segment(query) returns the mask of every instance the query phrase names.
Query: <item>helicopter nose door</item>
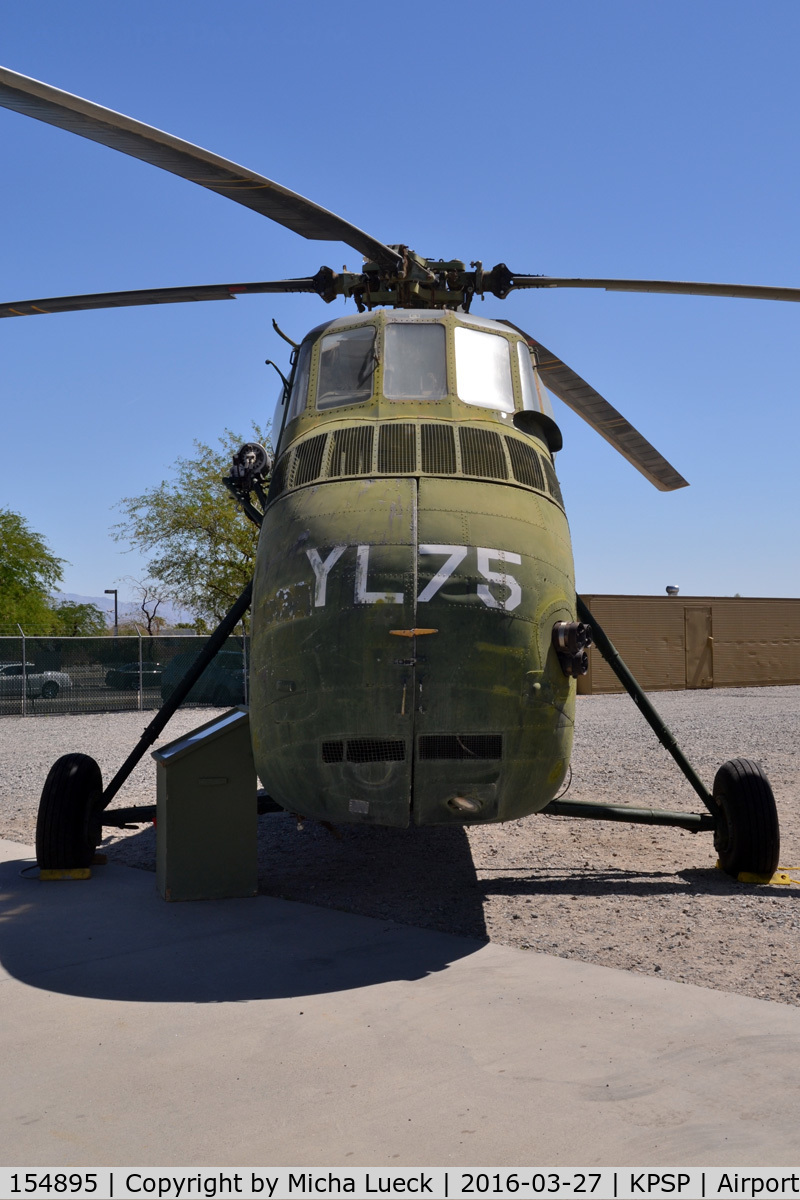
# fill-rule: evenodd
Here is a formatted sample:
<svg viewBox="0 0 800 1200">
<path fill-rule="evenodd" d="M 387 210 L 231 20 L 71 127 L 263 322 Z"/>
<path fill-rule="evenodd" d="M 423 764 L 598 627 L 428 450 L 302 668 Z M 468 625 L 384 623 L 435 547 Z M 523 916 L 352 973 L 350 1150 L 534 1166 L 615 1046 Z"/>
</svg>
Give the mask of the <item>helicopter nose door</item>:
<svg viewBox="0 0 800 1200">
<path fill-rule="evenodd" d="M 414 641 L 402 634 L 414 627 L 415 582 L 416 480 L 407 478 L 363 479 L 330 482 L 289 492 L 269 507 L 262 529 L 254 584 L 251 686 L 251 723 L 257 771 L 268 793 L 291 811 L 326 820 L 401 826 L 409 824 L 413 753 Z"/>
</svg>

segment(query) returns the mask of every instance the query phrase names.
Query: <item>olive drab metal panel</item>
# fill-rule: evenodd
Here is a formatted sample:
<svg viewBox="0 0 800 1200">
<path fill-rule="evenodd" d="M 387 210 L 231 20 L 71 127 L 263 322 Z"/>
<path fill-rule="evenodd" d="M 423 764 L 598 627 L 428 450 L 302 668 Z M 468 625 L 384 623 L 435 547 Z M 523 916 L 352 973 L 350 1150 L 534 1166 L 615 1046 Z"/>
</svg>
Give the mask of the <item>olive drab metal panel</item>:
<svg viewBox="0 0 800 1200">
<path fill-rule="evenodd" d="M 553 501 L 522 490 L 511 491 L 470 480 L 420 479 L 418 625 L 436 630 L 415 640 L 417 682 L 415 728 L 414 819 L 420 823 L 441 823 L 471 815 L 482 820 L 507 819 L 541 808 L 556 794 L 566 772 L 571 748 L 575 690 L 563 673 L 549 639 L 554 621 L 574 619 L 574 588 L 566 519 Z"/>
<path fill-rule="evenodd" d="M 303 815 L 329 820 L 346 813 L 348 820 L 399 826 L 409 824 L 413 752 L 413 658 L 406 640 L 391 631 L 414 629 L 416 586 L 416 479 L 363 479 L 356 482 L 328 482 L 286 494 L 269 507 L 263 524 L 255 585 L 251 695 L 261 717 L 252 729 L 257 772 L 270 795 L 294 812 L 302 800 Z"/>
</svg>

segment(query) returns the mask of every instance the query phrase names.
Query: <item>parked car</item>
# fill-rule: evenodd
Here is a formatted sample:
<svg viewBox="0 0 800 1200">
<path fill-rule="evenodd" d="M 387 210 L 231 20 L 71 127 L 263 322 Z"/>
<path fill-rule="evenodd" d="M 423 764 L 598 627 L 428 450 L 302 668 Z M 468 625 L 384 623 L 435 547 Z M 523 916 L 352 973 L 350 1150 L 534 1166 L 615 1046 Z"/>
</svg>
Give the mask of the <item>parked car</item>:
<svg viewBox="0 0 800 1200">
<path fill-rule="evenodd" d="M 108 670 L 105 677 L 106 686 L 119 689 L 139 689 L 140 670 L 138 662 L 116 665 Z M 142 688 L 157 687 L 161 683 L 162 671 L 161 663 L 143 662 L 141 669 Z"/>
<path fill-rule="evenodd" d="M 70 690 L 73 685 L 70 677 L 66 672 L 48 671 L 38 671 L 33 663 L 17 663 L 1 662 L 0 667 L 0 697 L 23 696 L 23 681 L 27 686 L 27 696 L 33 698 L 41 697 L 47 699 L 53 699 L 63 691 Z"/>
<path fill-rule="evenodd" d="M 220 707 L 244 704 L 244 679 L 242 653 L 235 651 L 221 651 L 206 669 L 187 697 L 188 703 L 205 703 Z M 166 700 L 172 692 L 196 657 L 196 653 L 180 653 L 162 668 L 161 691 L 162 699 Z"/>
</svg>

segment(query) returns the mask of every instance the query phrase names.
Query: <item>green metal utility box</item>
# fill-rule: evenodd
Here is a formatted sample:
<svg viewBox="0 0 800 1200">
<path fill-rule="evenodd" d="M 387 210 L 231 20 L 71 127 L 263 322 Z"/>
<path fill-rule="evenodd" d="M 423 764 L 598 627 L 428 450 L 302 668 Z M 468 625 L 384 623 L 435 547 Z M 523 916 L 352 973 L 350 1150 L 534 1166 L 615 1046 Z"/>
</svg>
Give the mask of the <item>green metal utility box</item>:
<svg viewBox="0 0 800 1200">
<path fill-rule="evenodd" d="M 242 706 L 220 716 L 152 753 L 157 765 L 157 886 L 163 898 L 169 901 L 232 898 L 257 894 L 257 783 L 251 747 L 248 710 Z"/>
</svg>

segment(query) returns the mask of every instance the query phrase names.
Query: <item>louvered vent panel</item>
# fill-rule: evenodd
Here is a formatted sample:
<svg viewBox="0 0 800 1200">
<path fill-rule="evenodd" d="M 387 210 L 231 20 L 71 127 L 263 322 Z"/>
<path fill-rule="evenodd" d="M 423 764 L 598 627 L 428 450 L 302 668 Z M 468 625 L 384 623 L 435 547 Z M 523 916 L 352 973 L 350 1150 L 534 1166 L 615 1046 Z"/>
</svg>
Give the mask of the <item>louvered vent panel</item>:
<svg viewBox="0 0 800 1200">
<path fill-rule="evenodd" d="M 546 477 L 548 490 L 557 503 L 563 508 L 563 500 L 559 484 L 554 470 L 551 464 L 547 459 L 543 459 L 542 463 Z"/>
<path fill-rule="evenodd" d="M 384 424 L 379 430 L 378 451 L 378 471 L 388 473 L 410 473 L 416 471 L 416 428 L 414 424 L 400 423 Z"/>
<path fill-rule="evenodd" d="M 328 477 L 369 474 L 372 470 L 373 427 L 355 427 L 336 431 L 332 434 L 328 470 Z"/>
<path fill-rule="evenodd" d="M 268 503 L 281 495 L 285 488 L 292 452 L 289 451 L 281 457 L 275 465 L 272 472 L 267 497 Z"/>
<path fill-rule="evenodd" d="M 459 430 L 462 465 L 463 474 L 479 477 L 505 480 L 508 476 L 507 468 L 500 435 L 484 429 L 465 427 Z"/>
<path fill-rule="evenodd" d="M 502 734 L 434 735 L 419 737 L 419 760 L 468 760 L 473 759 L 494 760 L 502 758 Z"/>
<path fill-rule="evenodd" d="M 421 424 L 421 440 L 422 472 L 436 474 L 454 474 L 456 470 L 456 460 L 454 430 L 449 426 L 437 424 Z"/>
<path fill-rule="evenodd" d="M 297 487 L 310 483 L 321 475 L 324 450 L 327 434 L 321 434 L 303 442 L 296 448 L 293 486 Z"/>
<path fill-rule="evenodd" d="M 539 456 L 534 448 L 526 443 L 514 438 L 507 438 L 506 443 L 510 456 L 514 478 L 521 484 L 544 491 L 545 487 L 543 472 Z"/>
</svg>

